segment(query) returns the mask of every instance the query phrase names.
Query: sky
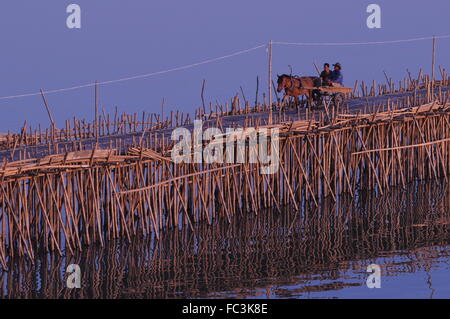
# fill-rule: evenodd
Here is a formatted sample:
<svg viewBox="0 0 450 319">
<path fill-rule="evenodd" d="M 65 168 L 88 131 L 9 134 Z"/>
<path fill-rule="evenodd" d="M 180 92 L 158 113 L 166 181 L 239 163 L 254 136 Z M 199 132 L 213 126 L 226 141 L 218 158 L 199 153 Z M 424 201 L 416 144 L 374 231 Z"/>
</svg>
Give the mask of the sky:
<svg viewBox="0 0 450 319">
<path fill-rule="evenodd" d="M 48 126 L 49 120 L 40 96 L 1 100 L 1 97 L 39 92 L 39 89 L 51 90 L 166 70 L 226 55 L 273 41 L 285 42 L 361 42 L 406 39 L 436 35 L 450 35 L 450 0 L 345 0 L 341 1 L 329 0 L 314 1 L 296 0 L 229 0 L 225 1 L 209 0 L 38 0 L 2 0 L 0 14 L 0 38 L 2 43 L 0 53 L 0 105 L 2 112 L 0 119 L 0 132 L 18 131 L 26 119 L 28 124 Z M 242 88 L 248 100 L 255 101 L 256 76 L 260 77 L 260 93 L 267 90 L 267 54 L 266 47 L 244 54 L 193 68 L 130 81 L 100 86 L 100 107 L 113 114 L 116 105 L 121 112 L 161 112 L 161 99 L 165 99 L 165 115 L 172 110 L 191 112 L 202 104 L 200 96 L 202 81 L 206 80 L 206 101 L 225 103 Z M 432 42 L 428 41 L 372 46 L 289 46 L 273 45 L 273 74 L 290 73 L 289 64 L 297 75 L 315 75 L 314 64 L 342 62 L 345 85 L 353 86 L 355 79 L 370 81 L 375 78 L 380 84 L 386 81 L 383 72 L 398 80 L 406 76 L 406 68 L 416 77 L 420 68 L 430 71 Z M 64 120 L 74 117 L 92 120 L 94 116 L 94 88 L 83 89 L 46 95 L 57 125 L 64 126 Z M 382 29 L 368 29 L 366 7 L 372 3 L 380 4 Z M 71 2 L 81 6 L 81 29 L 68 29 L 66 8 Z M 442 39 L 437 42 L 437 64 L 449 70 L 450 39 Z"/>
</svg>

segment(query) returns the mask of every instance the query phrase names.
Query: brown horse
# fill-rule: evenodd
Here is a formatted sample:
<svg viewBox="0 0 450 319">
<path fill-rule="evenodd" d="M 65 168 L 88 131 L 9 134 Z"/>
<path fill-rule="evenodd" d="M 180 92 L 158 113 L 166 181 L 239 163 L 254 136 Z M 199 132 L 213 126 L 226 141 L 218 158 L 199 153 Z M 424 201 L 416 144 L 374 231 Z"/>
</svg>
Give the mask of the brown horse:
<svg viewBox="0 0 450 319">
<path fill-rule="evenodd" d="M 315 90 L 310 88 L 321 86 L 321 82 L 320 78 L 316 77 L 309 76 L 301 77 L 296 77 L 286 74 L 278 75 L 278 82 L 277 92 L 282 92 L 280 91 L 285 90 L 285 95 L 282 100 L 283 105 L 288 97 L 294 97 L 296 105 L 299 105 L 299 96 L 306 95 L 308 104 L 308 106 L 312 106 L 312 102 L 315 97 Z"/>
</svg>

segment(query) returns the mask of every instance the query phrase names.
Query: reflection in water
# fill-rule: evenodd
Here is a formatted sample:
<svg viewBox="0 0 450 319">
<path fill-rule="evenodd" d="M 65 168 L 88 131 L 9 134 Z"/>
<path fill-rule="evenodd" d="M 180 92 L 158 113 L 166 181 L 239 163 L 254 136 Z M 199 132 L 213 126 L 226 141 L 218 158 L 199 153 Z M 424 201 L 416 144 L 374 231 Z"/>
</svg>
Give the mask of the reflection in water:
<svg viewBox="0 0 450 319">
<path fill-rule="evenodd" d="M 450 200 L 449 187 L 436 184 L 416 184 L 405 191 L 393 190 L 388 194 L 374 199 L 371 194 L 360 194 L 357 199 L 341 198 L 338 203 L 324 202 L 319 209 L 310 207 L 304 202 L 302 213 L 267 211 L 256 216 L 251 214 L 234 219 L 231 225 L 220 221 L 212 225 L 200 224 L 194 230 L 168 231 L 161 240 L 135 238 L 132 243 L 113 242 L 104 247 L 89 247 L 79 255 L 65 258 L 49 255 L 37 259 L 34 265 L 24 259 L 11 260 L 10 272 L 0 272 L 0 297 L 7 298 L 184 298 L 209 297 L 270 297 L 274 298 L 315 296 L 322 297 L 335 296 L 346 289 L 365 285 L 366 267 L 373 262 L 381 263 L 383 275 L 390 279 L 405 273 L 425 272 L 428 277 L 422 280 L 428 288 L 427 296 L 433 296 L 433 281 L 429 271 L 437 261 L 447 257 L 449 239 L 447 227 L 450 222 L 448 206 Z M 79 264 L 82 271 L 82 289 L 67 289 L 65 267 L 73 263 Z"/>
</svg>

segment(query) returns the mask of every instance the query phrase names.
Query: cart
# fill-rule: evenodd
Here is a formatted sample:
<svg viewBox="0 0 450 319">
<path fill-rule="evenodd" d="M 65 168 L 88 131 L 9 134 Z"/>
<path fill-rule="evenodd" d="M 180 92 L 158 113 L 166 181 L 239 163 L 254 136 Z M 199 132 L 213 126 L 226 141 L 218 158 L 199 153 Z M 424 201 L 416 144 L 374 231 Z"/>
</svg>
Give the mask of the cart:
<svg viewBox="0 0 450 319">
<path fill-rule="evenodd" d="M 321 107 L 325 102 L 328 107 L 331 103 L 335 106 L 342 105 L 345 100 L 347 95 L 351 93 L 353 89 L 349 87 L 335 87 L 323 86 L 321 87 L 317 87 L 311 88 L 313 91 L 313 103 L 312 107 Z"/>
</svg>

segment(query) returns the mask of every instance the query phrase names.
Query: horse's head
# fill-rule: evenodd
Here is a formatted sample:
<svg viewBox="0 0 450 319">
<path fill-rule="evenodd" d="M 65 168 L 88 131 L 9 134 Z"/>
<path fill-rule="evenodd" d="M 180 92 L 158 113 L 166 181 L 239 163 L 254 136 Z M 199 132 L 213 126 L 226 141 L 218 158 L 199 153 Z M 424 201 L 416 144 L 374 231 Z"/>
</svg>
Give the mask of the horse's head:
<svg viewBox="0 0 450 319">
<path fill-rule="evenodd" d="M 277 75 L 278 78 L 277 83 L 278 84 L 277 88 L 277 92 L 281 92 L 284 89 L 290 87 L 287 85 L 288 77 L 284 74 L 282 75 Z"/>
</svg>

